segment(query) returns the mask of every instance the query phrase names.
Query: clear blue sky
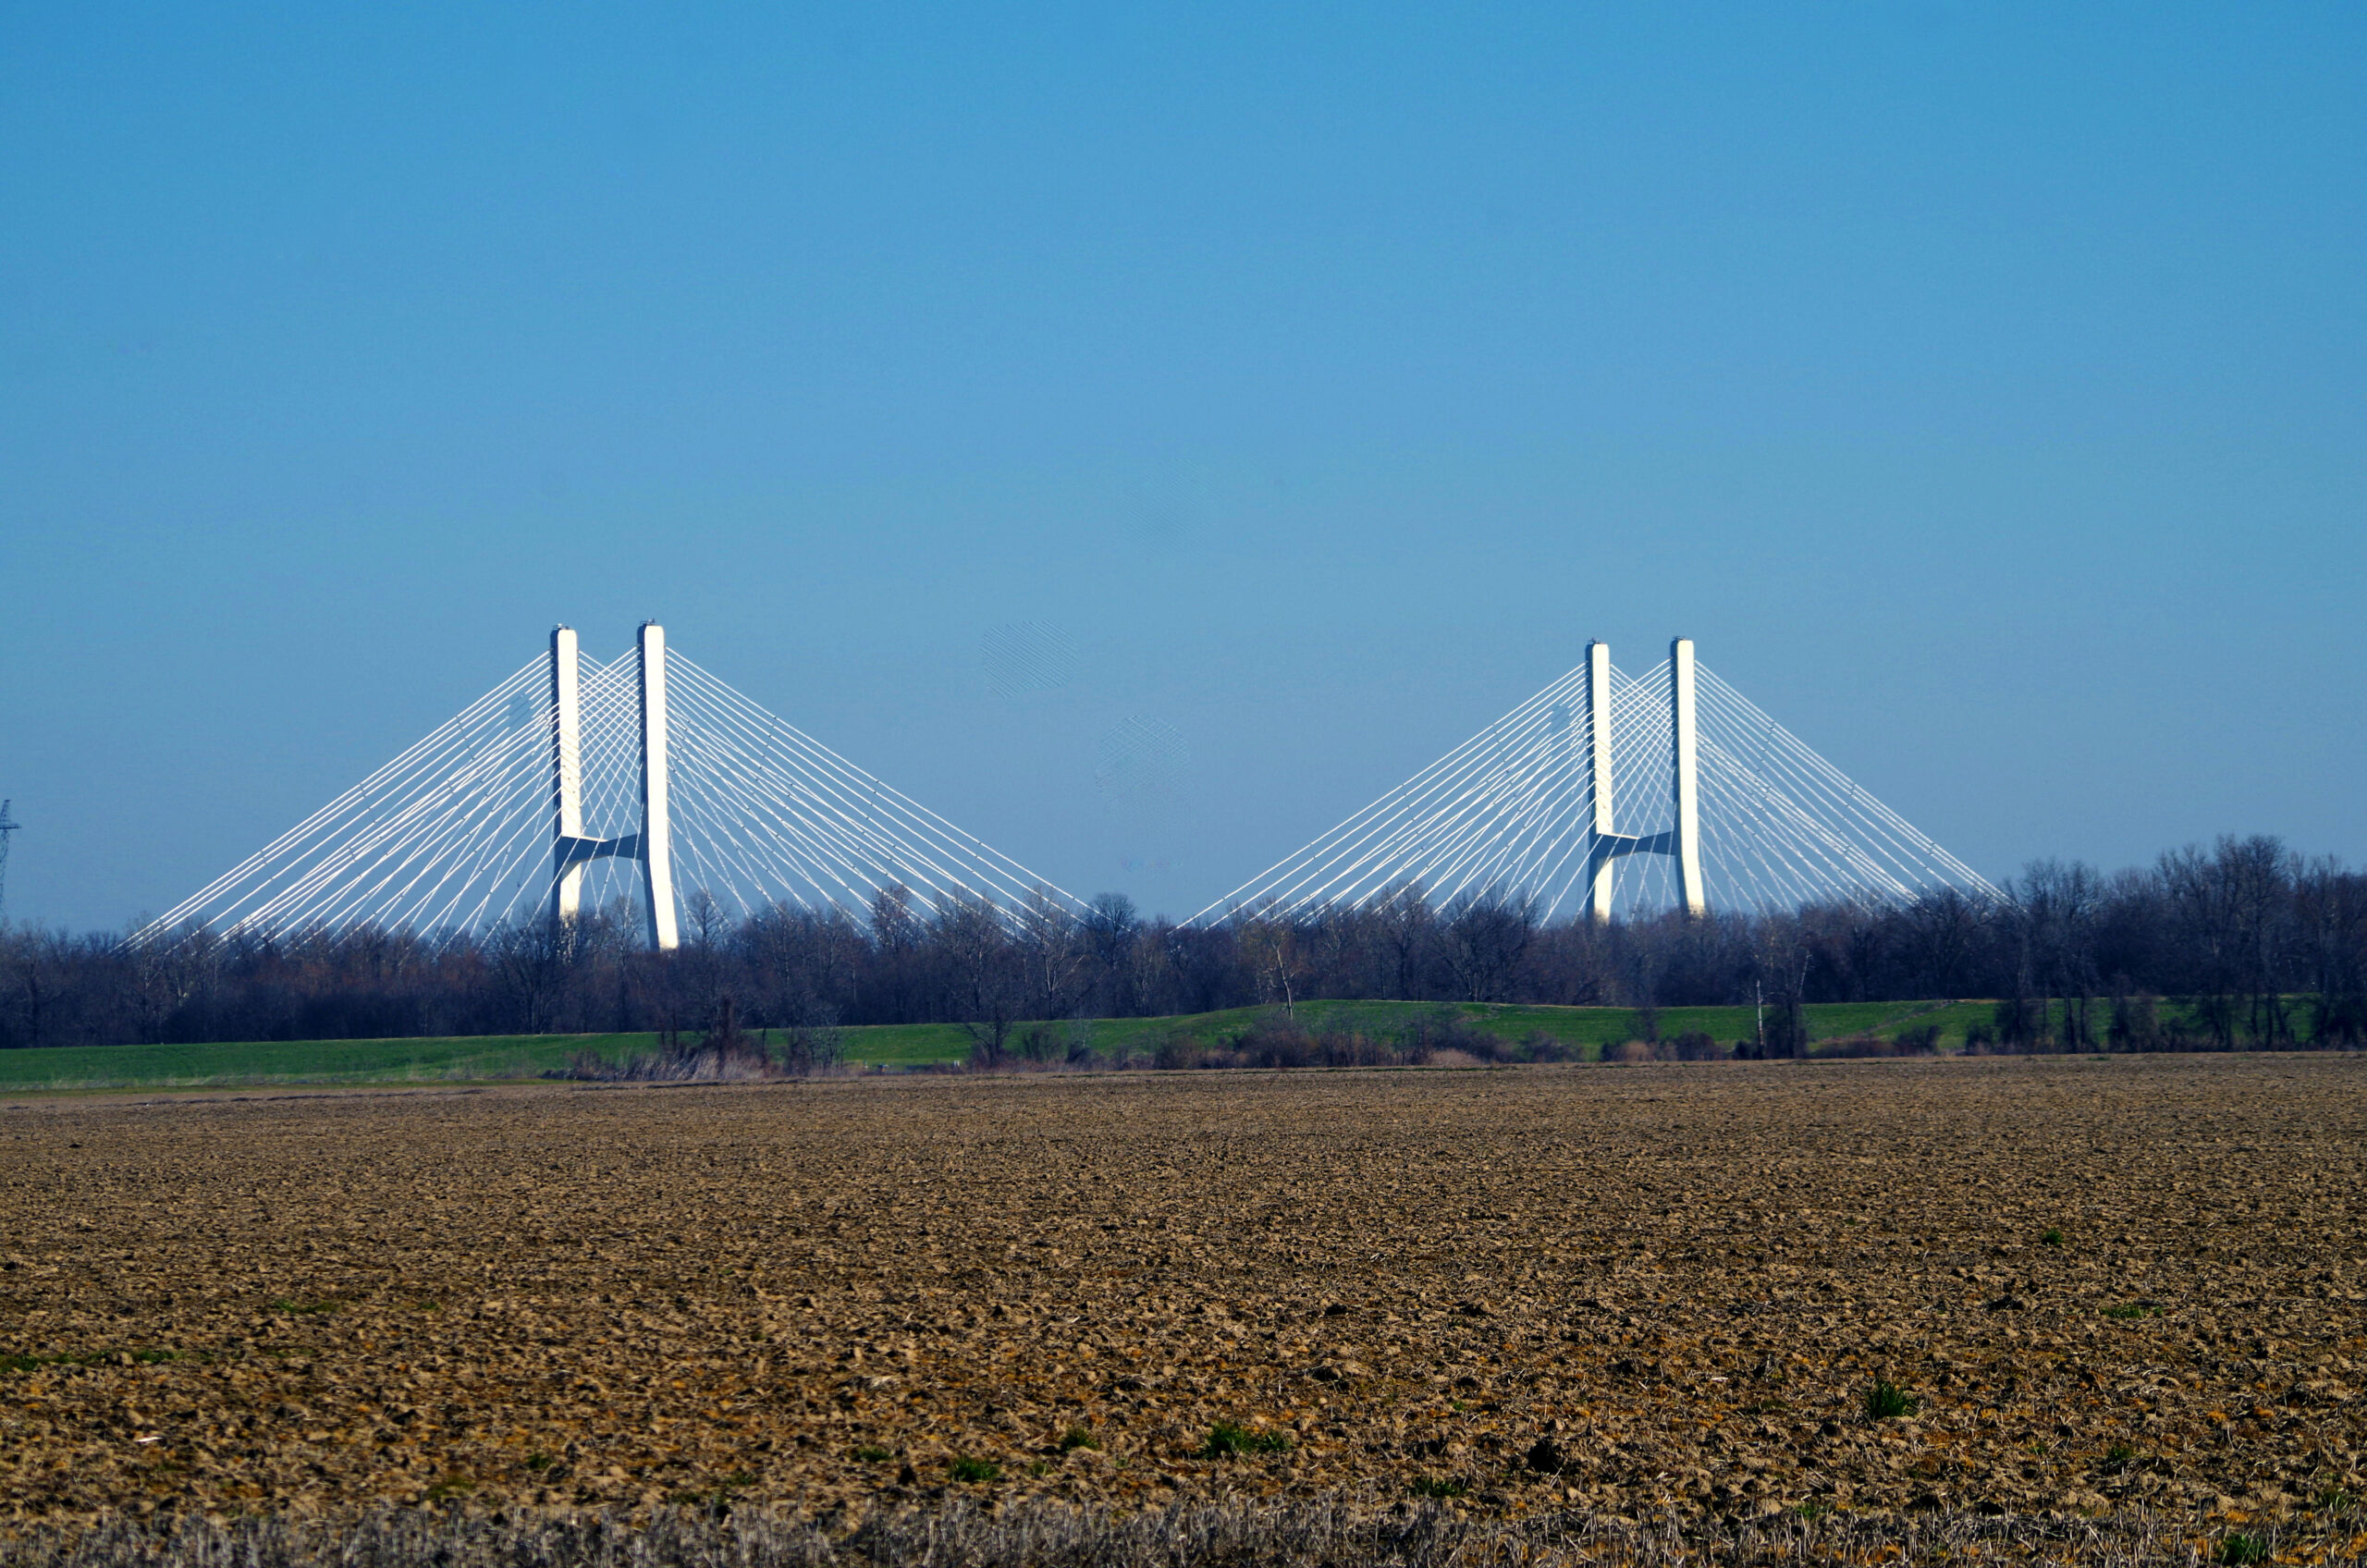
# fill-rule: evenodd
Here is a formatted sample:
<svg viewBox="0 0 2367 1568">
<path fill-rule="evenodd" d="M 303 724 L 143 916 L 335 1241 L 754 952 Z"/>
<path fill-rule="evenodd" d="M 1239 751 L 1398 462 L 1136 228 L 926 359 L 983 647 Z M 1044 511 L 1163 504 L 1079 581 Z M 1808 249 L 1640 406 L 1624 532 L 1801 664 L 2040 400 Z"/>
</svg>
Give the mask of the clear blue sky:
<svg viewBox="0 0 2367 1568">
<path fill-rule="evenodd" d="M 643 617 L 746 692 L 1065 886 L 1184 913 L 1290 850 L 1577 661 L 1590 635 L 1640 669 L 1673 635 L 1948 847 L 1993 876 L 2045 853 L 2119 864 L 2229 829 L 2367 858 L 2367 8 L 2347 6 L 469 7 L 9 5 L 0 34 L 0 786 L 19 816 L 8 913 L 89 927 L 168 906 L 536 654 L 557 619 L 619 652 Z M 1163 813 L 1096 790 L 1097 746 L 1132 717 L 1170 725 L 1189 748 L 1190 799 Z M 1072 686 L 1010 696 L 989 686 L 980 639 L 1012 620 L 1061 626 L 1086 655 Z"/>
</svg>

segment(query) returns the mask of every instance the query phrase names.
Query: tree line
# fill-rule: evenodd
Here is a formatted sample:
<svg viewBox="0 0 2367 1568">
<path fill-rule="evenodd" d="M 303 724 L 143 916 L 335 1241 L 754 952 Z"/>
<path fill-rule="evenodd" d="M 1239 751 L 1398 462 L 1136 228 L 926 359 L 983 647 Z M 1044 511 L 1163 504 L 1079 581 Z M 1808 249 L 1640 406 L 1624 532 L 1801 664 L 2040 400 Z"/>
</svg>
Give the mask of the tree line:
<svg viewBox="0 0 2367 1568">
<path fill-rule="evenodd" d="M 217 936 L 197 929 L 142 942 L 18 925 L 0 927 L 0 1047 L 206 1041 L 773 1028 L 941 1022 L 967 1024 L 992 1053 L 1023 1021 L 1181 1014 L 1313 998 L 1527 1002 L 1658 1008 L 1758 1002 L 1765 1005 L 1771 1054 L 1794 1054 L 1806 1041 L 1801 1008 L 1814 1001 L 1998 998 L 1993 1041 L 2009 1049 L 2354 1047 L 2367 1040 L 2367 874 L 2293 852 L 2274 837 L 2232 838 L 2164 853 L 2152 865 L 2105 874 L 2079 862 L 2034 862 L 1994 900 L 1953 889 L 1876 905 L 1816 904 L 1783 913 L 1544 922 L 1532 901 L 1499 892 L 1438 903 L 1410 885 L 1365 905 L 1289 914 L 1252 909 L 1206 927 L 1146 917 L 1121 893 L 1098 896 L 1079 919 L 1044 892 L 1010 910 L 972 899 L 928 910 L 901 888 L 880 894 L 865 915 L 783 905 L 735 919 L 702 894 L 687 900 L 682 946 L 668 955 L 645 950 L 637 916 L 620 905 L 557 927 L 539 920 L 473 935 L 374 929 Z"/>
</svg>

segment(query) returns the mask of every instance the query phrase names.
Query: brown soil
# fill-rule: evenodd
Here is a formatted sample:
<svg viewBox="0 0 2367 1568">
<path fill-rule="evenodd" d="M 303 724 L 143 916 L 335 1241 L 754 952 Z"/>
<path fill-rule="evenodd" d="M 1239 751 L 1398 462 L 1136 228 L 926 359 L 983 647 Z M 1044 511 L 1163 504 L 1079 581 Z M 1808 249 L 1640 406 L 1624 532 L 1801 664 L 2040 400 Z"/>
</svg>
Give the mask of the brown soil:
<svg viewBox="0 0 2367 1568">
<path fill-rule="evenodd" d="M 0 1109 L 0 1493 L 19 1521 L 110 1511 L 329 1512 L 435 1499 L 634 1508 L 730 1498 L 820 1515 L 950 1494 L 1131 1504 L 1231 1495 L 1455 1494 L 1472 1511 L 1757 1514 L 1781 1507 L 2106 1512 L 2144 1505 L 2233 1523 L 2336 1512 L 2362 1489 L 2364 1061 L 2310 1056 L 855 1081 L 736 1087 L 533 1087 L 473 1093 L 29 1102 Z M 1863 1393 L 1886 1378 L 1919 1403 L 1912 1417 L 1870 1418 Z"/>
</svg>

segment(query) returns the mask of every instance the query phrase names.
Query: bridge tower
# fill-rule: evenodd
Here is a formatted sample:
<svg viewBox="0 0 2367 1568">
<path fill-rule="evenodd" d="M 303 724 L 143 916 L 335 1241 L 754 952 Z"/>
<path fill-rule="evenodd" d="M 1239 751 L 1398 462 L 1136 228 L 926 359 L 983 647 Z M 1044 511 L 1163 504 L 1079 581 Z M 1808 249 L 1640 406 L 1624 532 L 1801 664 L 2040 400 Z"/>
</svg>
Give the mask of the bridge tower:
<svg viewBox="0 0 2367 1568">
<path fill-rule="evenodd" d="M 1671 644 L 1674 827 L 1650 836 L 1622 835 L 1614 830 L 1613 746 L 1610 656 L 1607 643 L 1596 640 L 1588 646 L 1587 714 L 1592 779 L 1593 810 L 1584 881 L 1590 888 L 1589 914 L 1598 922 L 1609 922 L 1613 911 L 1613 861 L 1627 854 L 1660 853 L 1676 859 L 1683 905 L 1689 917 L 1706 913 L 1699 841 L 1698 723 L 1694 643 L 1681 637 Z"/>
<path fill-rule="evenodd" d="M 581 708 L 578 681 L 578 633 L 564 625 L 553 629 L 550 659 L 553 723 L 552 789 L 554 836 L 550 915 L 556 928 L 578 917 L 583 868 L 594 859 L 610 856 L 638 860 L 642 864 L 648 938 L 653 950 L 672 950 L 679 943 L 671 871 L 664 636 L 661 625 L 652 620 L 640 626 L 638 643 L 642 824 L 639 831 L 607 839 L 587 838 L 583 821 Z"/>
</svg>

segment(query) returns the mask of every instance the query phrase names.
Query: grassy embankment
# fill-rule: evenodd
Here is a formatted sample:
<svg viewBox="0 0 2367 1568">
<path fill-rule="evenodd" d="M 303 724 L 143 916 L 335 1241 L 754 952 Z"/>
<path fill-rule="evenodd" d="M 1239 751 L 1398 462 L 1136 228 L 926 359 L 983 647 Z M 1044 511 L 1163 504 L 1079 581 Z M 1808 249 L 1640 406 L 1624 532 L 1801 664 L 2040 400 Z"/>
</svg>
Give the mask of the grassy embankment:
<svg viewBox="0 0 2367 1568">
<path fill-rule="evenodd" d="M 656 1048 L 653 1034 L 616 1034 L 67 1047 L 0 1051 L 0 1090 L 216 1086 L 250 1084 L 494 1081 L 538 1076 L 587 1049 L 613 1059 Z M 1643 1031 L 1634 1010 L 1461 1003 L 1456 1009 L 1473 1027 L 1515 1042 L 1539 1033 L 1583 1048 L 1590 1060 L 1604 1047 L 1637 1037 Z M 1991 1018 L 1993 1003 L 1961 1001 L 1811 1005 L 1807 1011 L 1812 1034 L 1820 1039 L 1867 1034 L 1894 1036 L 1903 1028 L 1937 1023 L 1943 1050 L 1961 1044 L 1968 1026 Z M 1053 1025 L 1064 1040 L 1081 1028 L 1097 1052 L 1147 1055 L 1166 1039 L 1182 1036 L 1220 1044 L 1245 1032 L 1262 1010 L 1239 1009 L 1184 1017 L 1107 1019 Z M 969 1036 L 956 1024 L 860 1026 L 841 1031 L 851 1064 L 893 1068 L 958 1061 L 969 1055 Z M 1298 1017 L 1312 1028 L 1394 1033 L 1437 1003 L 1309 1001 L 1298 1005 Z M 1698 1029 L 1726 1044 L 1751 1035 L 1754 1011 L 1748 1007 L 1662 1009 L 1657 1025 L 1662 1038 Z"/>
</svg>

